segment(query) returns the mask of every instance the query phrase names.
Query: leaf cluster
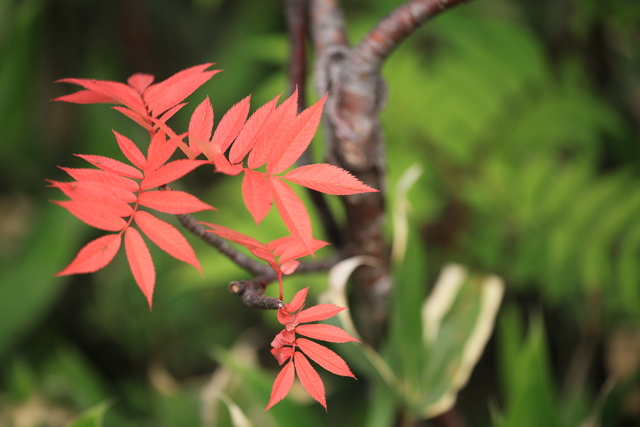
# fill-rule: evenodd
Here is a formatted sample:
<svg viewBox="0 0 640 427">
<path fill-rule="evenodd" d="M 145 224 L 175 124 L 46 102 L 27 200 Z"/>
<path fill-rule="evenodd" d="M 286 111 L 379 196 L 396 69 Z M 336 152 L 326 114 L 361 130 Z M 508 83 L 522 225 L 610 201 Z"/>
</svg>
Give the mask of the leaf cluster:
<svg viewBox="0 0 640 427">
<path fill-rule="evenodd" d="M 245 204 L 257 224 L 265 217 L 274 202 L 291 235 L 264 245 L 249 237 L 224 227 L 208 224 L 212 232 L 248 247 L 253 254 L 269 263 L 278 275 L 282 300 L 282 274 L 293 274 L 298 264 L 297 258 L 313 253 L 326 244 L 313 238 L 309 215 L 303 202 L 283 179 L 325 193 L 343 195 L 374 191 L 344 170 L 328 164 L 307 165 L 278 176 L 289 169 L 308 147 L 318 127 L 325 97 L 301 113 L 297 113 L 297 91 L 276 108 L 279 95 L 258 109 L 247 119 L 250 105 L 248 96 L 232 107 L 222 118 L 213 133 L 214 113 L 208 97 L 193 111 L 187 133 L 179 135 L 167 125 L 167 120 L 185 105 L 184 99 L 220 70 L 206 71 L 213 64 L 203 64 L 179 72 L 162 82 L 153 84 L 153 75 L 135 74 L 125 83 L 85 79 L 64 79 L 59 81 L 84 86 L 84 90 L 60 97 L 55 100 L 82 104 L 101 103 L 119 104 L 113 107 L 149 132 L 150 140 L 146 157 L 131 139 L 114 131 L 120 149 L 132 166 L 117 160 L 97 155 L 79 155 L 98 169 L 78 169 L 62 168 L 76 181 L 70 182 L 50 182 L 72 200 L 55 202 L 88 224 L 103 230 L 117 232 L 94 240 L 83 247 L 75 258 L 59 275 L 95 272 L 111 262 L 124 240 L 127 258 L 135 279 L 151 307 L 155 278 L 155 271 L 148 247 L 134 224 L 151 240 L 167 253 L 202 270 L 193 250 L 177 228 L 139 208 L 144 207 L 172 214 L 186 214 L 214 208 L 188 193 L 172 190 L 166 186 L 207 162 L 218 172 L 230 175 L 244 174 L 242 193 Z M 168 161 L 179 147 L 188 158 Z M 199 154 L 204 154 L 208 160 L 195 160 Z M 266 165 L 266 173 L 255 170 Z M 241 163 L 247 157 L 247 168 Z"/>
</svg>

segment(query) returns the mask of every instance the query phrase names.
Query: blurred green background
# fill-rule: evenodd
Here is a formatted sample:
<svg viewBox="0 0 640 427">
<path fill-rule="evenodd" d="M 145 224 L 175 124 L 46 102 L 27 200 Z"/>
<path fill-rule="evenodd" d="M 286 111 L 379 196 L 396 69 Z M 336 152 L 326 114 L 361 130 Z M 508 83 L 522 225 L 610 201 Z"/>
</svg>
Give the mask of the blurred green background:
<svg viewBox="0 0 640 427">
<path fill-rule="evenodd" d="M 459 7 L 427 24 L 390 57 L 382 70 L 389 86 L 384 119 L 390 190 L 411 164 L 419 163 L 425 171 L 410 193 L 410 224 L 424 251 L 424 274 L 406 285 L 428 290 L 443 264 L 454 260 L 477 271 L 497 273 L 508 286 L 495 332 L 454 411 L 467 425 L 544 426 L 594 425 L 640 425 L 640 120 L 640 3 L 633 0 L 576 0 L 525 2 L 482 0 Z M 189 113 L 208 94 L 218 117 L 235 102 L 252 92 L 254 108 L 286 89 L 288 44 L 281 0 L 170 0 L 156 1 L 4 0 L 0 2 L 0 384 L 0 427 L 63 426 L 78 413 L 107 400 L 111 406 L 105 417 L 105 426 L 169 426 L 230 425 L 230 415 L 209 392 L 227 380 L 242 411 L 261 420 L 265 393 L 250 393 L 273 380 L 277 367 L 267 348 L 278 327 L 273 315 L 248 309 L 226 290 L 228 283 L 248 276 L 210 248 L 191 238 L 206 276 L 158 251 L 153 252 L 158 277 L 151 314 L 120 253 L 108 267 L 93 275 L 53 277 L 87 241 L 100 235 L 48 200 L 62 198 L 58 191 L 46 187 L 45 179 L 68 180 L 58 167 L 83 165 L 72 153 L 88 153 L 120 158 L 111 128 L 145 144 L 144 135 L 132 122 L 104 105 L 79 106 L 48 101 L 76 89 L 53 81 L 67 76 L 123 81 L 134 72 L 150 72 L 159 81 L 188 66 L 212 61 L 224 70 L 190 97 L 190 105 L 173 121 L 176 129 L 185 129 Z M 297 396 L 273 409 L 289 415 L 289 421 L 253 421 L 255 425 L 369 425 L 368 382 L 327 377 L 329 413 Z M 266 239 L 285 230 L 274 214 L 258 229 L 239 199 L 239 182 L 200 170 L 178 184 L 221 210 L 197 216 Z M 344 0 L 349 36 L 354 43 L 401 0 Z M 255 369 L 245 391 L 220 364 L 229 348 L 241 348 L 249 342 L 263 369 Z M 290 280 L 293 289 L 309 285 L 316 296 L 326 288 L 326 276 L 319 274 Z"/>
</svg>

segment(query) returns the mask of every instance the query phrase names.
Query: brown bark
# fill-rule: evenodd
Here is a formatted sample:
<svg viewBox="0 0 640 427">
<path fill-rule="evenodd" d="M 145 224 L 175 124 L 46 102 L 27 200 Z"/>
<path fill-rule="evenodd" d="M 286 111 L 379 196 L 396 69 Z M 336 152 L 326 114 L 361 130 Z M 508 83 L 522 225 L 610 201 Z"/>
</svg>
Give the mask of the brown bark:
<svg viewBox="0 0 640 427">
<path fill-rule="evenodd" d="M 381 260 L 380 267 L 362 267 L 355 273 L 353 283 L 353 315 L 360 332 L 366 340 L 375 346 L 383 335 L 387 319 L 387 303 L 392 287 L 387 248 L 383 232 L 385 220 L 385 167 L 384 144 L 379 118 L 385 99 L 385 85 L 380 73 L 381 65 L 395 47 L 430 18 L 460 3 L 464 0 L 412 0 L 397 8 L 366 35 L 355 48 L 349 47 L 346 40 L 344 20 L 337 0 L 311 0 L 310 9 L 311 36 L 316 58 L 316 86 L 319 96 L 330 93 L 325 105 L 326 151 L 328 161 L 349 171 L 366 184 L 381 191 L 343 197 L 346 214 L 346 238 L 344 256 L 370 255 Z"/>
<path fill-rule="evenodd" d="M 363 267 L 357 271 L 354 277 L 353 302 L 353 315 L 360 332 L 366 340 L 375 345 L 382 335 L 387 316 L 387 299 L 391 288 L 388 269 L 386 244 L 382 234 L 385 217 L 384 186 L 384 157 L 381 131 L 378 117 L 383 103 L 383 83 L 378 73 L 369 73 L 362 75 L 353 60 L 353 52 L 346 44 L 342 15 L 335 1 L 323 0 L 313 0 L 311 6 L 311 24 L 313 43 L 316 54 L 316 86 L 320 94 L 329 93 L 325 108 L 326 149 L 327 160 L 349 171 L 366 184 L 382 191 L 378 192 L 343 197 L 346 215 L 346 238 L 344 256 L 369 255 L 382 260 L 381 268 Z"/>
</svg>

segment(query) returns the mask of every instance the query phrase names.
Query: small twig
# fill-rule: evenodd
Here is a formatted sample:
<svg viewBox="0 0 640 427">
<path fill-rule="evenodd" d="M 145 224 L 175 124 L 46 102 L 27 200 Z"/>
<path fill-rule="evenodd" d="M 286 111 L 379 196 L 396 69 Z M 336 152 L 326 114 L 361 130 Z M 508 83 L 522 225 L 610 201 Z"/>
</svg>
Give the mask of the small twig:
<svg viewBox="0 0 640 427">
<path fill-rule="evenodd" d="M 353 63 L 363 71 L 377 72 L 388 55 L 405 39 L 428 20 L 444 11 L 470 0 L 412 0 L 395 9 L 392 13 L 378 23 L 361 41 L 355 49 L 353 55 Z"/>
<path fill-rule="evenodd" d="M 271 269 L 270 274 L 256 277 L 250 280 L 238 281 L 234 281 L 229 284 L 229 289 L 231 293 L 239 295 L 244 303 L 250 308 L 271 309 L 277 309 L 281 308 L 285 305 L 280 299 L 263 295 L 267 285 L 277 279 L 276 273 Z M 325 260 L 305 262 L 301 262 L 294 274 L 299 274 L 323 271 L 327 271 L 333 267 L 339 260 L 336 256 Z"/>
<path fill-rule="evenodd" d="M 297 268 L 293 274 L 310 273 L 324 271 L 328 271 L 338 263 L 342 258 L 338 256 L 334 256 L 322 260 L 306 261 L 302 261 Z"/>
<path fill-rule="evenodd" d="M 249 281 L 234 281 L 229 284 L 229 288 L 230 292 L 239 296 L 240 296 L 245 305 L 251 308 L 268 309 L 279 309 L 285 306 L 284 302 L 277 298 L 264 295 L 264 291 L 266 287 L 266 283 L 263 281 L 254 279 Z"/>
<path fill-rule="evenodd" d="M 285 303 L 277 298 L 264 295 L 267 285 L 278 277 L 273 270 L 271 275 L 257 277 L 250 280 L 238 281 L 234 281 L 229 284 L 229 288 L 230 292 L 241 297 L 244 304 L 251 308 L 268 309 L 276 309 L 283 308 Z M 328 270 L 336 264 L 337 259 L 329 259 L 321 261 L 301 263 L 295 273 L 305 273 Z"/>
<path fill-rule="evenodd" d="M 218 250 L 238 265 L 257 277 L 243 281 L 234 281 L 229 284 L 229 290 L 233 293 L 240 296 L 245 304 L 251 308 L 272 309 L 282 308 L 285 304 L 277 298 L 265 296 L 264 292 L 267 285 L 277 279 L 277 274 L 270 266 L 260 263 L 236 250 L 224 239 L 213 233 L 207 231 L 206 227 L 201 224 L 190 214 L 176 215 L 182 226 L 194 235 Z M 332 257 L 322 260 L 317 260 L 300 263 L 294 274 L 322 271 L 327 271 L 339 261 L 339 257 Z"/>
<path fill-rule="evenodd" d="M 267 265 L 260 263 L 236 250 L 226 240 L 211 232 L 207 232 L 207 228 L 198 222 L 194 217 L 189 214 L 176 215 L 181 224 L 191 233 L 217 249 L 238 265 L 254 275 L 263 276 L 267 276 L 273 273 L 273 270 Z"/>
</svg>

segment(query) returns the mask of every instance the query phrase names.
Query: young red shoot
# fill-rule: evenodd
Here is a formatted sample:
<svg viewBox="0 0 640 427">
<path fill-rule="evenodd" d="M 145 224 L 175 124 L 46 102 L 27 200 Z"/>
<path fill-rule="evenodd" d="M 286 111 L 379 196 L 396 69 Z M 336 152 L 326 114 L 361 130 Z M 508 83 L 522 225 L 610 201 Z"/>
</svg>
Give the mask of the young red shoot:
<svg viewBox="0 0 640 427">
<path fill-rule="evenodd" d="M 355 377 L 344 360 L 330 349 L 306 338 L 338 343 L 351 342 L 360 342 L 343 330 L 335 326 L 323 324 L 302 324 L 330 318 L 346 308 L 328 304 L 322 304 L 303 309 L 308 291 L 308 287 L 298 292 L 289 304 L 277 311 L 278 321 L 286 327 L 271 342 L 272 348 L 271 352 L 280 365 L 286 364 L 276 379 L 266 410 L 282 400 L 288 393 L 292 385 L 296 373 L 303 386 L 312 397 L 327 409 L 324 385 L 318 373 L 308 360 L 310 359 L 333 374 L 344 376 Z M 296 334 L 303 336 L 298 338 Z"/>
</svg>

